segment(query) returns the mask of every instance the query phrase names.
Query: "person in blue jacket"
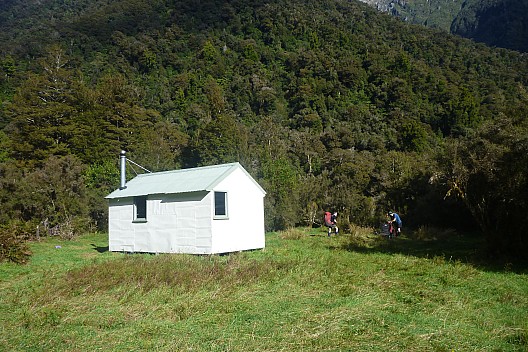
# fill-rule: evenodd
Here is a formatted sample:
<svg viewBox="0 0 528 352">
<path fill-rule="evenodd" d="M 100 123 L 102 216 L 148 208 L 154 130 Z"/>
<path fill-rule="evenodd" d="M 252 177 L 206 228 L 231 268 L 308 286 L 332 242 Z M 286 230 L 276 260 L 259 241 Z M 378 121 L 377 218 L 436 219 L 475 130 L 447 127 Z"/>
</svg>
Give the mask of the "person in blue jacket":
<svg viewBox="0 0 528 352">
<path fill-rule="evenodd" d="M 402 222 L 401 218 L 400 217 L 397 213 L 391 211 L 389 212 L 388 213 L 389 219 L 388 223 L 392 224 L 395 233 L 388 234 L 391 238 L 393 236 L 391 235 L 397 236 L 401 234 Z"/>
</svg>

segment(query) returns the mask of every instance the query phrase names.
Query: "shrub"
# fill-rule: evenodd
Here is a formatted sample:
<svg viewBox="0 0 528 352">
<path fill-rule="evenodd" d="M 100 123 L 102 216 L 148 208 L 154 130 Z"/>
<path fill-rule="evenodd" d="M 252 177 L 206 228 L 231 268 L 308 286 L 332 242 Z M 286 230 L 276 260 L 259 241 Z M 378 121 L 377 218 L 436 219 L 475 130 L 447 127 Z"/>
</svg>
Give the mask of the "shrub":
<svg viewBox="0 0 528 352">
<path fill-rule="evenodd" d="M 32 254 L 27 244 L 27 240 L 31 237 L 28 224 L 26 223 L 15 221 L 17 222 L 11 222 L 4 226 L 0 227 L 0 262 L 7 261 L 22 264 L 26 263 Z"/>
<path fill-rule="evenodd" d="M 444 240 L 450 237 L 457 236 L 456 230 L 447 228 L 448 229 L 441 229 L 436 227 L 428 226 L 421 226 L 412 233 L 412 238 L 420 240 Z"/>
</svg>

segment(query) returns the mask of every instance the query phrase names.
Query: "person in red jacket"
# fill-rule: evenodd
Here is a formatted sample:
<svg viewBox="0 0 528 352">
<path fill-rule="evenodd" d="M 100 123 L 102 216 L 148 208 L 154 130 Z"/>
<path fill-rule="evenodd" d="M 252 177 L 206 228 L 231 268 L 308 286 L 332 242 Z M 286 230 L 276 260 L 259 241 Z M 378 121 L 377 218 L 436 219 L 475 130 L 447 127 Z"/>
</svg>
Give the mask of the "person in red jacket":
<svg viewBox="0 0 528 352">
<path fill-rule="evenodd" d="M 328 237 L 330 237 L 332 232 L 332 230 L 334 230 L 336 235 L 338 235 L 339 230 L 337 226 L 337 217 L 338 213 L 334 212 L 333 214 L 329 212 L 325 212 L 324 220 L 325 224 L 328 228 Z"/>
</svg>

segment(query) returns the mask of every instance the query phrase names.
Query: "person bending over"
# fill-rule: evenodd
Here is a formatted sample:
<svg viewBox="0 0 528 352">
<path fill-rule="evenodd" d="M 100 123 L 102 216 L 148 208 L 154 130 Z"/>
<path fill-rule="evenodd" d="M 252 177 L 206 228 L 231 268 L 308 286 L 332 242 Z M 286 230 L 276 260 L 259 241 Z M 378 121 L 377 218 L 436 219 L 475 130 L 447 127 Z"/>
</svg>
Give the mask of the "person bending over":
<svg viewBox="0 0 528 352">
<path fill-rule="evenodd" d="M 328 228 L 328 237 L 330 237 L 332 232 L 334 231 L 337 236 L 339 232 L 339 230 L 337 226 L 337 217 L 338 213 L 337 212 L 331 213 L 329 212 L 325 212 L 325 216 L 324 221 L 325 219 L 325 224 Z"/>
</svg>

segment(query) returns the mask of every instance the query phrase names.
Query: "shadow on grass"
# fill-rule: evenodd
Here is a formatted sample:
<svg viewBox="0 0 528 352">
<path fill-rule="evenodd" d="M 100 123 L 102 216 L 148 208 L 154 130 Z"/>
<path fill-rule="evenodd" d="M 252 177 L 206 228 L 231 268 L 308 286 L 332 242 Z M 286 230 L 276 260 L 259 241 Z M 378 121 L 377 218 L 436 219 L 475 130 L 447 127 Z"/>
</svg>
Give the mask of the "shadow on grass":
<svg viewBox="0 0 528 352">
<path fill-rule="evenodd" d="M 385 236 L 373 234 L 366 236 L 351 236 L 348 242 L 338 246 L 328 247 L 331 249 L 337 249 L 369 254 L 370 253 L 398 254 L 424 258 L 442 258 L 447 262 L 459 262 L 473 265 L 487 271 L 496 271 L 501 272 L 508 271 L 518 273 L 528 273 L 528 262 L 524 261 L 520 262 L 509 259 L 491 259 L 487 256 L 485 248 L 485 241 L 480 235 L 476 234 L 450 236 L 443 239 L 419 239 L 404 235 L 393 239 L 389 239 Z"/>
<path fill-rule="evenodd" d="M 92 248 L 98 252 L 100 253 L 104 253 L 109 251 L 109 246 L 102 247 L 98 246 L 94 245 L 96 244 L 91 244 Z"/>
</svg>

